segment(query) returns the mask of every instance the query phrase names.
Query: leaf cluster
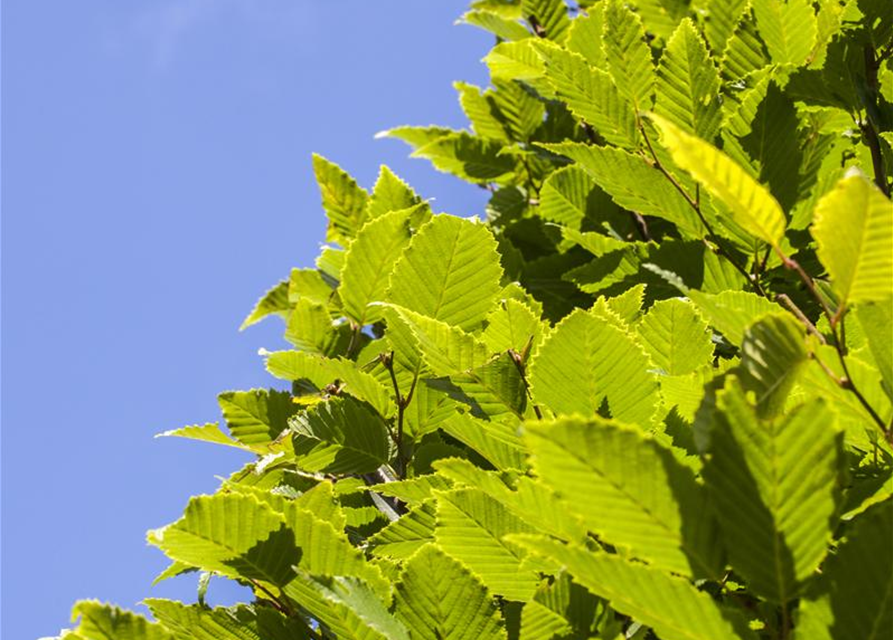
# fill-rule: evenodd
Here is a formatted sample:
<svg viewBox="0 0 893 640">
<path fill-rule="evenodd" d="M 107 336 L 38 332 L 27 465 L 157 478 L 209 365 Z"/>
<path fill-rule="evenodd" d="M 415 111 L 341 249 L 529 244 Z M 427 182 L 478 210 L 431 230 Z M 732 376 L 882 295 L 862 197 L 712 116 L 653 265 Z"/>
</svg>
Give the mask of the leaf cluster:
<svg viewBox="0 0 893 640">
<path fill-rule="evenodd" d="M 65 640 L 234 639 L 542 640 L 603 638 L 833 640 L 893 638 L 893 212 L 889 197 L 893 172 L 893 12 L 886 0 L 585 0 L 476 0 L 461 21 L 492 32 L 497 42 L 486 57 L 492 86 L 455 85 L 470 128 L 400 126 L 381 135 L 407 142 L 415 156 L 491 193 L 484 221 L 441 214 L 385 166 L 368 192 L 334 162 L 315 156 L 314 167 L 328 221 L 327 241 L 313 267 L 296 269 L 260 299 L 243 326 L 280 315 L 290 348 L 262 354 L 274 388 L 224 392 L 219 398 L 223 420 L 162 433 L 235 447 L 256 455 L 255 461 L 225 479 L 214 494 L 191 499 L 180 519 L 147 535 L 172 562 L 158 580 L 193 571 L 201 574 L 198 604 L 147 599 L 154 621 L 94 601 L 80 602 Z M 204 591 L 211 576 L 250 586 L 254 601 L 226 609 L 205 606 Z"/>
</svg>

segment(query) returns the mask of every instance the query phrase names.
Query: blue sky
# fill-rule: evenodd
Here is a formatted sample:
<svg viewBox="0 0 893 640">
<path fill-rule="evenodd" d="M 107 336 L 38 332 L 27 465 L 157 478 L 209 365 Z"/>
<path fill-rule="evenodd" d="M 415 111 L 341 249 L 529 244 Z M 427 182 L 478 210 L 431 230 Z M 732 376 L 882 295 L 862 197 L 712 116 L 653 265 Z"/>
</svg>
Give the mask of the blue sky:
<svg viewBox="0 0 893 640">
<path fill-rule="evenodd" d="M 372 139 L 375 132 L 400 124 L 465 125 L 451 85 L 454 80 L 486 83 L 482 58 L 491 38 L 469 26 L 452 26 L 465 7 L 464 0 L 122 0 L 5 0 L 2 19 L 2 625 L 3 638 L 24 639 L 54 634 L 67 623 L 71 604 L 76 598 L 98 598 L 131 607 L 145 596 L 195 599 L 195 578 L 188 577 L 150 588 L 151 579 L 166 565 L 161 553 L 145 544 L 144 531 L 177 519 L 190 495 L 215 489 L 215 475 L 227 475 L 245 460 L 238 452 L 174 439 L 153 440 L 153 434 L 185 424 L 217 420 L 217 392 L 271 385 L 256 351 L 283 345 L 275 321 L 237 334 L 237 327 L 260 293 L 297 266 L 310 266 L 324 234 L 324 220 L 310 166 L 311 151 L 339 162 L 370 187 L 381 163 L 388 164 L 441 210 L 465 216 L 483 211 L 483 193 L 410 158 L 400 142 Z M 233 587 L 214 582 L 210 600 L 226 604 L 240 595 Z"/>
</svg>

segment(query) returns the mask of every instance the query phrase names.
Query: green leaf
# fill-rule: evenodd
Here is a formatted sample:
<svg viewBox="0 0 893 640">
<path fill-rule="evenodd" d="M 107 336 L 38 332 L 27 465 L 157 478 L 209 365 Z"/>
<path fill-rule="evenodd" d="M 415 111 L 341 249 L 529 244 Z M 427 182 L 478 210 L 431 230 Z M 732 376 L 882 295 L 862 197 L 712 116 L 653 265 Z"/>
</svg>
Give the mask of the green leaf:
<svg viewBox="0 0 893 640">
<path fill-rule="evenodd" d="M 774 63 L 779 65 L 788 64 L 798 66 L 804 63 L 816 44 L 817 22 L 815 12 L 809 0 L 751 0 L 760 35 L 765 42 Z"/>
<path fill-rule="evenodd" d="M 149 541 L 160 548 L 172 559 L 209 571 L 213 571 L 235 578 L 260 580 L 277 585 L 284 585 L 294 576 L 292 565 L 297 563 L 300 553 L 295 543 L 294 533 L 286 527 L 284 517 L 269 506 L 257 500 L 254 496 L 234 493 L 198 497 L 191 499 L 182 518 L 164 528 L 149 532 Z"/>
<path fill-rule="evenodd" d="M 333 294 L 333 290 L 329 283 L 324 279 L 322 272 L 316 269 L 300 269 L 296 268 L 291 270 L 288 286 L 288 299 L 289 305 L 293 305 L 301 299 L 306 298 L 315 303 L 328 306 Z"/>
<path fill-rule="evenodd" d="M 172 640 L 173 636 L 160 624 L 149 622 L 144 617 L 108 604 L 103 604 L 95 600 L 82 600 L 75 604 L 72 611 L 72 621 L 80 617 L 80 621 L 76 637 L 86 640 Z"/>
<path fill-rule="evenodd" d="M 893 500 L 888 499 L 856 519 L 855 523 L 835 555 L 826 562 L 821 577 L 808 596 L 801 601 L 795 640 L 881 640 L 890 638 L 893 627 L 893 545 L 889 544 L 893 536 Z"/>
<path fill-rule="evenodd" d="M 473 10 L 464 14 L 460 19 L 462 22 L 482 28 L 492 33 L 501 39 L 509 41 L 520 40 L 531 37 L 531 33 L 516 21 L 508 19 L 495 12 L 484 10 Z"/>
<path fill-rule="evenodd" d="M 439 215 L 424 225 L 415 236 L 395 266 L 390 278 L 389 301 L 426 316 L 468 330 L 475 329 L 485 318 L 494 305 L 500 290 L 501 268 L 494 238 L 485 226 L 453 216 Z"/>
<path fill-rule="evenodd" d="M 313 302 L 308 298 L 301 297 L 297 302 L 289 315 L 285 334 L 285 338 L 298 349 L 314 353 L 325 354 L 336 350 L 340 342 L 344 342 L 343 338 L 347 337 L 344 331 L 334 325 L 328 309 L 323 305 Z"/>
<path fill-rule="evenodd" d="M 284 640 L 288 638 L 303 640 L 310 638 L 305 628 L 296 621 L 289 622 L 278 612 L 272 609 L 246 606 L 208 608 L 201 605 L 188 606 L 175 601 L 150 598 L 144 601 L 151 611 L 152 615 L 172 631 L 178 640 L 255 640 L 259 637 L 271 640 Z"/>
<path fill-rule="evenodd" d="M 376 322 L 382 315 L 381 307 L 368 307 L 369 303 L 383 300 L 387 290 L 390 273 L 405 247 L 409 244 L 411 233 L 410 224 L 414 209 L 410 208 L 388 212 L 375 218 L 362 227 L 347 252 L 338 292 L 345 312 L 358 327 Z"/>
<path fill-rule="evenodd" d="M 297 412 L 298 408 L 292 401 L 290 394 L 280 391 L 259 389 L 247 391 L 232 391 L 219 394 L 218 402 L 231 434 L 236 440 L 250 446 L 271 444 L 288 428 L 288 419 Z"/>
<path fill-rule="evenodd" d="M 563 573 L 555 578 L 551 583 L 545 582 L 538 588 L 533 600 L 525 604 L 521 614 L 520 640 L 540 640 L 544 638 L 585 638 L 590 634 L 595 618 L 603 613 L 596 598 L 580 585 L 571 581 L 567 575 Z"/>
<path fill-rule="evenodd" d="M 492 357 L 488 347 L 473 335 L 449 324 L 395 305 L 389 307 L 385 313 L 390 328 L 392 332 L 399 324 L 408 329 L 415 342 L 415 348 L 423 358 L 425 366 L 437 375 L 446 376 L 465 372 L 485 364 Z"/>
<path fill-rule="evenodd" d="M 862 175 L 848 175 L 839 181 L 833 190 L 822 198 L 816 209 L 811 232 L 818 245 L 818 256 L 831 277 L 832 285 L 842 308 L 848 303 L 880 301 L 893 296 L 893 203 Z"/>
<path fill-rule="evenodd" d="M 288 282 L 282 281 L 270 289 L 260 298 L 251 312 L 242 323 L 239 329 L 241 331 L 270 315 L 278 315 L 283 318 L 286 318 L 290 309 L 289 298 L 288 294 L 289 288 Z"/>
<path fill-rule="evenodd" d="M 721 55 L 725 48 L 728 41 L 740 20 L 748 4 L 748 0 L 709 0 L 707 7 L 708 17 L 705 26 L 705 35 L 715 55 Z"/>
<path fill-rule="evenodd" d="M 397 176 L 386 166 L 382 165 L 371 195 L 367 204 L 367 220 L 373 220 L 390 212 L 403 210 L 412 208 L 423 203 L 421 198 L 402 180 Z"/>
<path fill-rule="evenodd" d="M 568 50 L 581 55 L 595 68 L 604 68 L 606 64 L 606 58 L 602 42 L 605 3 L 599 2 L 588 9 L 586 15 L 579 15 L 572 20 L 567 40 L 564 44 Z"/>
<path fill-rule="evenodd" d="M 602 190 L 583 167 L 572 165 L 557 170 L 550 174 L 540 191 L 540 199 L 538 215 L 545 219 L 573 229 L 579 229 L 585 220 L 608 220 L 610 216 L 619 214 L 618 208 L 611 200 L 609 195 Z"/>
<path fill-rule="evenodd" d="M 754 236 L 770 244 L 778 251 L 784 235 L 786 224 L 785 216 L 779 204 L 766 189 L 730 158 L 707 142 L 686 133 L 667 120 L 656 115 L 650 117 L 660 130 L 662 143 L 671 153 L 675 162 L 706 188 L 709 193 L 728 207 L 732 221 Z"/>
<path fill-rule="evenodd" d="M 755 321 L 766 314 L 782 311 L 782 307 L 765 298 L 753 293 L 742 291 L 727 291 L 717 294 L 707 294 L 693 289 L 685 292 L 698 307 L 701 313 L 715 330 L 723 335 L 732 344 L 738 346 L 742 345 L 747 327 Z"/>
<path fill-rule="evenodd" d="M 893 300 L 888 298 L 886 302 L 861 304 L 855 309 L 855 313 L 867 336 L 871 353 L 886 385 L 888 395 L 893 399 L 893 334 L 888 330 L 893 324 Z"/>
<path fill-rule="evenodd" d="M 722 550 L 715 521 L 707 508 L 706 493 L 696 480 L 691 470 L 676 461 L 672 453 L 636 429 L 598 418 L 586 419 L 574 417 L 559 419 L 551 423 L 530 423 L 525 429 L 525 436 L 532 453 L 534 469 L 543 482 L 555 490 L 569 510 L 579 516 L 591 531 L 607 543 L 627 549 L 631 555 L 673 572 L 696 577 L 716 577 L 722 566 Z"/>
<path fill-rule="evenodd" d="M 736 379 L 729 378 L 724 389 L 717 394 L 717 411 L 711 433 L 711 453 L 703 471 L 718 517 L 733 568 L 745 578 L 750 590 L 775 602 L 786 603 L 795 598 L 803 585 L 814 573 L 825 556 L 834 530 L 841 501 L 839 471 L 843 462 L 842 435 L 834 426 L 834 417 L 824 400 L 816 400 L 799 406 L 775 420 L 761 420 L 750 405 Z"/>
<path fill-rule="evenodd" d="M 367 548 L 373 556 L 394 558 L 402 560 L 408 558 L 421 548 L 434 540 L 436 508 L 433 499 L 427 499 L 411 509 L 405 514 L 368 539 Z"/>
<path fill-rule="evenodd" d="M 631 100 L 636 111 L 643 111 L 651 109 L 655 82 L 655 71 L 641 18 L 620 0 L 608 0 L 605 9 L 603 32 L 603 44 L 606 57 L 607 69 L 619 90 Z"/>
<path fill-rule="evenodd" d="M 459 99 L 463 110 L 469 120 L 476 135 L 487 138 L 509 142 L 510 138 L 501 120 L 500 114 L 492 98 L 491 91 L 482 93 L 479 87 L 463 82 L 455 82 L 454 86 L 459 93 Z"/>
<path fill-rule="evenodd" d="M 283 592 L 303 608 L 336 638 L 348 638 L 352 640 L 410 640 L 410 636 L 403 625 L 392 616 L 378 595 L 361 581 L 351 577 L 319 577 L 302 572 L 284 588 Z"/>
<path fill-rule="evenodd" d="M 729 80 L 738 81 L 745 78 L 766 67 L 771 63 L 770 55 L 763 41 L 757 31 L 756 22 L 749 7 L 742 16 L 737 25 L 723 52 L 721 67 L 722 75 Z"/>
<path fill-rule="evenodd" d="M 521 0 L 521 9 L 523 18 L 534 27 L 537 35 L 559 43 L 564 41 L 571 23 L 568 13 L 568 9 L 565 0 Z"/>
<path fill-rule="evenodd" d="M 559 563 L 581 584 L 595 594 L 609 601 L 612 608 L 652 628 L 662 640 L 757 640 L 739 613 L 722 609 L 707 593 L 696 589 L 687 579 L 669 575 L 655 568 L 600 551 L 589 551 L 578 546 L 568 545 L 542 537 L 514 537 L 513 539 L 533 553 Z"/>
<path fill-rule="evenodd" d="M 477 137 L 464 132 L 458 132 L 445 135 L 417 148 L 411 156 L 430 160 L 435 168 L 443 172 L 452 174 L 464 180 L 476 183 L 485 183 L 489 182 L 504 183 L 510 179 L 515 169 L 516 161 L 509 155 L 500 153 L 503 148 L 502 143 Z"/>
<path fill-rule="evenodd" d="M 388 461 L 388 436 L 386 423 L 370 406 L 348 396 L 340 398 L 332 398 L 292 418 L 289 425 L 295 434 L 294 443 L 299 467 L 308 471 L 332 473 L 370 473 Z"/>
<path fill-rule="evenodd" d="M 558 414 L 580 413 L 585 416 L 598 413 L 602 405 L 606 404 L 611 416 L 621 421 L 647 426 L 655 412 L 658 392 L 655 376 L 650 371 L 652 366 L 646 354 L 630 335 L 604 318 L 577 309 L 554 328 L 531 363 L 529 378 L 534 401 Z"/>
<path fill-rule="evenodd" d="M 533 310 L 525 303 L 512 299 L 502 300 L 499 306 L 487 316 L 484 330 L 480 337 L 481 341 L 485 343 L 491 352 L 503 352 L 511 349 L 520 354 L 530 344 L 531 349 L 535 350 L 540 341 L 548 332 L 548 326 L 542 322 Z"/>
<path fill-rule="evenodd" d="M 557 47 L 541 47 L 541 52 L 546 64 L 546 79 L 552 86 L 557 97 L 564 101 L 574 115 L 593 127 L 609 142 L 622 147 L 635 148 L 638 143 L 638 133 L 636 129 L 636 113 L 625 96 L 621 96 L 613 78 L 604 70 L 592 67 L 582 56 Z"/>
<path fill-rule="evenodd" d="M 719 74 L 693 22 L 686 17 L 678 26 L 669 40 L 660 61 L 657 83 L 657 94 L 654 111 L 687 132 L 708 141 L 712 140 L 718 131 L 721 119 Z"/>
<path fill-rule="evenodd" d="M 515 533 L 531 533 L 535 530 L 515 516 L 492 498 L 477 489 L 461 489 L 437 493 L 437 524 L 435 535 L 437 543 L 445 552 L 458 559 L 478 576 L 493 594 L 502 596 L 509 600 L 525 601 L 531 599 L 539 579 L 533 570 L 522 567 L 524 553 L 503 540 L 504 535 Z"/>
<path fill-rule="evenodd" d="M 444 553 L 434 545 L 428 544 L 416 553 L 406 564 L 395 589 L 395 615 L 407 628 L 415 640 L 486 640 L 505 639 L 506 635 L 498 607 L 478 577 L 462 564 Z"/>
<path fill-rule="evenodd" d="M 547 95 L 549 86 L 543 79 L 545 66 L 537 51 L 533 38 L 515 42 L 506 42 L 498 44 L 485 56 L 484 61 L 488 66 L 492 80 L 517 81 L 524 82 L 539 90 L 545 87 Z"/>
<path fill-rule="evenodd" d="M 478 453 L 495 467 L 502 470 L 524 468 L 526 451 L 517 433 L 517 425 L 510 422 L 501 422 L 479 419 L 468 413 L 456 413 L 440 424 L 440 429 Z"/>
<path fill-rule="evenodd" d="M 191 425 L 159 433 L 154 437 L 178 437 L 196 440 L 229 446 L 242 449 L 250 448 L 231 438 L 220 429 L 219 424 L 215 422 L 202 425 Z"/>
<path fill-rule="evenodd" d="M 779 415 L 784 409 L 785 402 L 800 369 L 807 361 L 806 337 L 804 328 L 792 315 L 782 312 L 776 312 L 761 318 L 746 330 L 741 347 L 741 364 L 739 368 L 739 376 L 743 389 L 754 394 L 759 417 L 768 418 Z"/>
<path fill-rule="evenodd" d="M 644 158 L 621 149 L 573 143 L 541 145 L 553 152 L 566 156 L 578 163 L 620 207 L 646 215 L 659 217 L 674 223 L 686 236 L 698 238 L 704 234 L 701 222 L 686 200 L 659 171 L 649 164 Z"/>
<path fill-rule="evenodd" d="M 705 321 L 697 314 L 692 304 L 678 299 L 671 299 L 658 302 L 652 307 L 637 326 L 636 330 L 640 338 L 640 342 L 655 364 L 671 376 L 687 374 L 712 361 L 713 353 L 713 345 L 710 332 Z"/>
<path fill-rule="evenodd" d="M 365 222 L 368 194 L 358 186 L 354 179 L 337 165 L 314 153 L 313 160 L 314 170 L 321 194 L 323 207 L 329 219 L 329 223 L 326 239 L 347 246 Z"/>
</svg>

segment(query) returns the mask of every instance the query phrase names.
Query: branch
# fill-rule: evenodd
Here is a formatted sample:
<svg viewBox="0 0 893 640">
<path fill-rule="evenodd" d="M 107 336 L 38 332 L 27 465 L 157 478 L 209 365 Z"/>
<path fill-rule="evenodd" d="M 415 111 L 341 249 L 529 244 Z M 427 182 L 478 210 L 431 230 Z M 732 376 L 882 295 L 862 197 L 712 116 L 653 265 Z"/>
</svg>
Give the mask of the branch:
<svg viewBox="0 0 893 640">
<path fill-rule="evenodd" d="M 389 373 L 393 385 L 397 407 L 397 430 L 395 435 L 392 434 L 397 448 L 397 467 L 395 470 L 399 479 L 404 478 L 408 461 L 405 456 L 403 446 L 404 424 L 404 418 L 405 410 L 411 400 L 415 388 L 416 378 L 414 378 L 409 394 L 405 397 L 402 396 L 393 366 L 394 352 L 392 351 L 380 356 L 381 361 Z"/>
<path fill-rule="evenodd" d="M 856 386 L 850 374 L 845 357 L 845 346 L 839 331 L 839 321 L 842 322 L 843 313 L 841 308 L 837 313 L 833 313 L 824 298 L 817 289 L 813 280 L 796 260 L 781 254 L 783 264 L 787 268 L 796 272 L 814 299 L 820 304 L 822 311 L 828 322 L 833 340 L 833 345 L 837 353 L 843 374 L 843 378 L 839 378 L 831 372 L 838 385 L 854 394 L 859 402 L 884 434 L 888 442 L 893 443 L 893 429 L 889 428 Z M 826 373 L 831 370 L 824 366 Z M 821 364 L 820 360 L 814 358 Z"/>
</svg>

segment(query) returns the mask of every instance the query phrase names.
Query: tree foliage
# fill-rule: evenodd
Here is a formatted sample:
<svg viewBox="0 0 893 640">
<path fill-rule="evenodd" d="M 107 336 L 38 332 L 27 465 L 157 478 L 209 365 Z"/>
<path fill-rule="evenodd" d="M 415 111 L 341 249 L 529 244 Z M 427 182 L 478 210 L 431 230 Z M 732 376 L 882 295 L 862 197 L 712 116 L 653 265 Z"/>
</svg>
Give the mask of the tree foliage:
<svg viewBox="0 0 893 640">
<path fill-rule="evenodd" d="M 491 88 L 456 85 L 470 129 L 402 126 L 381 134 L 403 141 L 438 169 L 492 192 L 484 220 L 440 214 L 386 167 L 368 192 L 337 164 L 315 156 L 314 167 L 328 221 L 327 242 L 314 268 L 299 268 L 264 295 L 244 323 L 280 316 L 293 349 L 263 353 L 273 388 L 220 394 L 223 421 L 164 433 L 242 448 L 258 458 L 223 481 L 215 494 L 192 498 L 180 520 L 150 532 L 147 539 L 173 561 L 160 579 L 193 571 L 250 586 L 254 601 L 225 609 L 149 598 L 153 621 L 92 600 L 80 602 L 67 640 L 387 639 L 394 640 L 601 638 L 836 640 L 893 638 L 893 382 L 890 329 L 893 312 L 893 207 L 889 198 L 893 160 L 893 13 L 887 0 L 580 0 L 476 0 L 461 21 L 492 32 Z"/>
</svg>

